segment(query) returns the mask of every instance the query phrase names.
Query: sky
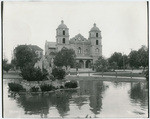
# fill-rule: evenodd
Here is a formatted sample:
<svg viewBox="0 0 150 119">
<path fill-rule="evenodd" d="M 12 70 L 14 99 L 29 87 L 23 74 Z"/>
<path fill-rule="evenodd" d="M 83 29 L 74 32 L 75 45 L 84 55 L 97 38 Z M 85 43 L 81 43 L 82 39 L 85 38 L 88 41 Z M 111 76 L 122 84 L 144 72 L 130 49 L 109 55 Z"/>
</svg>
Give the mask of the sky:
<svg viewBox="0 0 150 119">
<path fill-rule="evenodd" d="M 94 1 L 95 2 L 89 1 L 76 1 L 78 2 L 72 1 L 51 1 L 47 2 L 4 2 L 3 21 L 4 21 L 3 26 L 3 57 L 8 59 L 10 63 L 13 49 L 18 45 L 25 44 L 30 44 L 37 45 L 42 48 L 45 53 L 45 44 L 46 40 L 52 42 L 56 42 L 56 31 L 57 27 L 61 24 L 62 19 L 69 29 L 69 34 L 71 38 L 80 33 L 86 38 L 88 38 L 90 30 L 95 22 L 97 26 L 101 31 L 102 39 L 102 52 L 103 56 L 107 58 L 111 56 L 115 52 L 120 52 L 128 55 L 131 50 L 137 50 L 143 45 L 147 45 L 148 40 L 147 39 L 147 9 L 146 2 L 140 1 L 136 2 L 132 1 L 125 2 L 114 2 L 108 1 L 110 2 Z"/>
</svg>

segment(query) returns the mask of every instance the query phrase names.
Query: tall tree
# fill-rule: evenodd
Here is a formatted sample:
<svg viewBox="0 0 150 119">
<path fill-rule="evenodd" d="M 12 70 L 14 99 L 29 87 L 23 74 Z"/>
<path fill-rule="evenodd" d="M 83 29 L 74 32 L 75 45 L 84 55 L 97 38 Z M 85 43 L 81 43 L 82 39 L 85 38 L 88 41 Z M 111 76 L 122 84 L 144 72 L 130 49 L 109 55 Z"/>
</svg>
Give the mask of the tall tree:
<svg viewBox="0 0 150 119">
<path fill-rule="evenodd" d="M 129 57 L 129 64 L 133 71 L 133 68 L 138 68 L 139 66 L 138 56 L 138 52 L 134 50 L 130 52 Z"/>
<path fill-rule="evenodd" d="M 28 64 L 30 63 L 30 65 L 34 66 L 34 65 L 37 61 L 38 59 L 36 54 L 34 50 L 30 49 L 27 45 L 18 45 L 20 46 L 16 47 L 15 52 L 16 50 L 16 55 L 15 53 L 16 58 L 16 62 L 17 66 L 20 66 L 18 67 L 22 68 Z"/>
<path fill-rule="evenodd" d="M 3 70 L 7 72 L 8 74 L 8 72 L 11 68 L 11 64 L 9 64 L 7 59 L 3 59 Z"/>
<path fill-rule="evenodd" d="M 116 63 L 118 68 L 122 68 L 123 66 L 123 62 L 122 53 L 116 52 L 114 53 L 113 53 L 109 59 L 108 58 L 109 64 Z"/>
<path fill-rule="evenodd" d="M 108 67 L 108 61 L 103 57 L 101 55 L 98 59 L 98 61 L 97 59 L 94 65 L 96 70 L 97 71 L 107 71 Z"/>
<path fill-rule="evenodd" d="M 138 52 L 138 58 L 139 66 L 142 66 L 143 68 L 144 71 L 146 69 L 144 68 L 148 66 L 148 48 L 146 46 L 142 46 L 137 52 Z"/>
<path fill-rule="evenodd" d="M 59 51 L 56 55 L 54 59 L 54 63 L 55 65 L 60 67 L 65 66 L 67 69 L 67 66 L 70 66 L 74 64 L 75 62 L 75 56 L 76 58 L 75 51 L 72 49 L 68 49 L 64 47 L 64 48 L 61 49 L 61 51 Z"/>
<path fill-rule="evenodd" d="M 122 57 L 123 65 L 123 67 L 124 69 L 128 67 L 127 66 L 129 62 L 128 56 L 124 54 Z"/>
</svg>

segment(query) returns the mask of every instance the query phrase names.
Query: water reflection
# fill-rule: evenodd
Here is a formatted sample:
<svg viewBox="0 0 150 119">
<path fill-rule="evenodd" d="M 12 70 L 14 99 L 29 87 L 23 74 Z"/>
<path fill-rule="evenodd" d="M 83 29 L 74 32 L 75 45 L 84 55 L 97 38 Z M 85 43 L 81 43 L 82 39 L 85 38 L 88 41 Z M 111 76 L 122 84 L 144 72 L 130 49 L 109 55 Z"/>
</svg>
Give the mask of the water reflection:
<svg viewBox="0 0 150 119">
<path fill-rule="evenodd" d="M 129 93 L 130 93 L 130 98 L 132 99 L 131 102 L 135 104 L 140 103 L 141 106 L 144 107 L 142 106 L 147 106 L 148 104 L 148 100 L 147 102 L 148 98 L 148 94 L 147 83 L 145 82 L 146 83 L 141 82 L 135 83 L 131 82 L 131 89 Z"/>
<path fill-rule="evenodd" d="M 102 98 L 103 98 L 102 94 L 105 90 L 106 89 L 103 83 L 103 81 L 82 81 L 80 84 L 80 93 L 83 95 L 87 95 L 91 96 L 89 98 L 90 102 L 89 104 L 91 108 L 90 110 L 95 114 L 99 114 L 102 108 Z"/>
<path fill-rule="evenodd" d="M 79 82 L 80 89 L 76 90 L 65 91 L 61 91 L 49 94 L 43 95 L 42 94 L 32 95 L 27 94 L 25 95 L 20 95 L 12 93 L 7 90 L 8 94 L 8 98 L 16 101 L 17 106 L 13 108 L 22 108 L 24 111 L 24 115 L 38 115 L 42 118 L 51 117 L 55 114 L 51 114 L 55 112 L 57 117 L 71 117 L 71 112 L 76 113 L 83 113 L 84 118 L 87 114 L 91 114 L 95 115 L 92 117 L 101 117 L 101 115 L 103 115 L 108 114 L 111 109 L 111 113 L 113 113 L 115 107 L 118 102 L 116 102 L 117 98 L 126 97 L 127 102 L 119 102 L 120 104 L 125 103 L 124 105 L 128 105 L 131 109 L 133 113 L 141 114 L 141 115 L 146 113 L 148 104 L 148 92 L 146 88 L 146 83 L 141 82 L 135 83 L 137 82 L 113 82 L 99 81 L 95 80 L 95 81 L 90 80 L 86 81 L 87 80 L 83 80 Z M 143 112 L 135 110 L 133 112 L 133 107 L 134 109 L 136 108 L 140 110 L 145 109 Z M 121 97 L 114 96 L 115 94 L 120 96 Z M 140 104 L 139 108 L 136 104 Z M 126 108 L 122 106 L 121 108 Z M 125 110 L 127 109 L 123 109 L 121 110 Z"/>
</svg>

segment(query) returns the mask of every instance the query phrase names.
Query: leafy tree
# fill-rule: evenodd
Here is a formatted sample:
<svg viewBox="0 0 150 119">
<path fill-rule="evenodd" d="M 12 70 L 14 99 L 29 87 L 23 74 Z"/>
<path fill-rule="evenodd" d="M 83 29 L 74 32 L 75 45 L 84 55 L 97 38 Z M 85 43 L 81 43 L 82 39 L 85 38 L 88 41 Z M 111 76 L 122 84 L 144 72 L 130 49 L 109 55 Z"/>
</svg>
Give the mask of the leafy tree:
<svg viewBox="0 0 150 119">
<path fill-rule="evenodd" d="M 15 50 L 16 52 L 15 56 L 16 54 L 16 65 L 20 67 L 21 68 L 22 68 L 28 64 L 30 63 L 30 65 L 34 66 L 34 65 L 37 61 L 38 59 L 36 54 L 34 50 L 30 49 L 27 45 L 19 45 L 18 48 L 17 46 Z"/>
<path fill-rule="evenodd" d="M 114 61 L 116 63 L 118 68 L 122 68 L 123 66 L 123 62 L 122 53 L 116 52 L 114 54 L 113 53 L 109 59 L 108 58 L 109 64 L 112 64 Z"/>
<path fill-rule="evenodd" d="M 129 62 L 128 56 L 124 54 L 122 57 L 123 67 L 124 68 L 126 68 Z"/>
<path fill-rule="evenodd" d="M 11 68 L 12 67 L 11 64 L 9 64 L 7 59 L 3 59 L 3 70 L 7 72 L 8 74 L 8 72 Z"/>
<path fill-rule="evenodd" d="M 16 59 L 12 59 L 11 62 L 12 68 L 16 68 L 15 67 L 17 68 L 17 64 Z"/>
<path fill-rule="evenodd" d="M 139 66 L 138 56 L 138 52 L 134 50 L 130 52 L 129 57 L 129 64 L 133 71 L 133 68 L 138 68 Z"/>
<path fill-rule="evenodd" d="M 52 74 L 54 77 L 55 78 L 59 80 L 65 79 L 64 78 L 66 74 L 66 73 L 63 69 L 59 68 L 53 68 L 52 70 Z"/>
<path fill-rule="evenodd" d="M 148 51 L 147 47 L 143 46 L 137 51 L 138 55 L 138 58 L 139 66 L 142 66 L 144 71 L 146 69 L 144 68 L 148 66 L 148 59 L 149 61 L 148 56 Z"/>
<path fill-rule="evenodd" d="M 47 70 L 43 69 L 43 70 L 42 72 L 40 68 L 36 68 L 29 64 L 28 64 L 22 68 L 21 69 L 21 73 L 20 74 L 23 78 L 24 79 L 28 81 L 38 81 L 47 80 L 48 78 L 47 77 L 48 73 Z"/>
<path fill-rule="evenodd" d="M 54 64 L 59 67 L 65 66 L 67 70 L 67 66 L 70 66 L 74 64 L 76 55 L 75 56 L 75 51 L 72 49 L 68 49 L 64 47 L 64 48 L 61 49 L 61 51 L 59 51 L 56 55 L 54 59 Z"/>
<path fill-rule="evenodd" d="M 97 72 L 102 71 L 107 71 L 108 69 L 108 63 L 106 59 L 103 58 L 105 57 L 100 56 L 97 61 L 96 61 L 94 65 Z"/>
<path fill-rule="evenodd" d="M 109 64 L 110 69 L 113 69 L 114 72 L 116 68 L 117 70 L 117 63 L 115 62 L 113 62 Z"/>
</svg>

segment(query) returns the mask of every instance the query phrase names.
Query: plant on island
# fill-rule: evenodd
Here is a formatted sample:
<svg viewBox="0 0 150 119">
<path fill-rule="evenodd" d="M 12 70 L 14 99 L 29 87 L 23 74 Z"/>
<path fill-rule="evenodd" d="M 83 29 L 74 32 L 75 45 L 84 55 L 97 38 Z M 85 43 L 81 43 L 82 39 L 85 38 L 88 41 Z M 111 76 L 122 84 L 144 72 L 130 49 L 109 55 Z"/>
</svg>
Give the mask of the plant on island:
<svg viewBox="0 0 150 119">
<path fill-rule="evenodd" d="M 78 86 L 78 85 L 77 81 L 69 81 L 65 83 L 65 88 L 77 88 Z"/>
<path fill-rule="evenodd" d="M 8 84 L 10 90 L 15 92 L 26 91 L 26 89 L 24 89 L 22 85 L 15 83 L 8 83 Z"/>
<path fill-rule="evenodd" d="M 40 86 L 42 92 L 49 91 L 51 91 L 55 89 L 55 87 L 51 85 L 45 84 Z"/>
</svg>

